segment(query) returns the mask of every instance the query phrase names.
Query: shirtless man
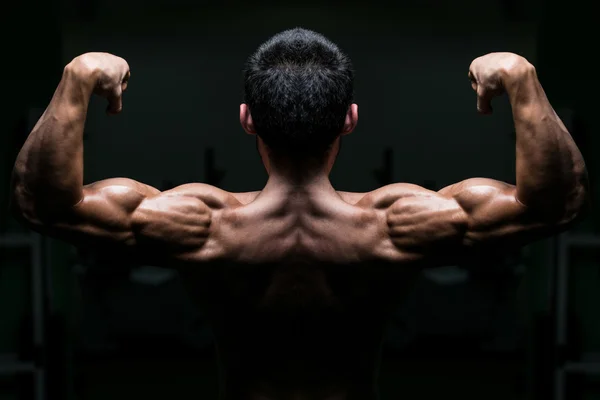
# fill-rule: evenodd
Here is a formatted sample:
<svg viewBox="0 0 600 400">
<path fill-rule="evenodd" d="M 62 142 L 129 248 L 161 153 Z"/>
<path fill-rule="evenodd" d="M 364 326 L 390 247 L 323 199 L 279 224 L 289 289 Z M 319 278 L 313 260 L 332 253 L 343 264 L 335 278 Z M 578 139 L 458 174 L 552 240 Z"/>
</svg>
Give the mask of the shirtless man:
<svg viewBox="0 0 600 400">
<path fill-rule="evenodd" d="M 28 138 L 15 163 L 12 190 L 14 212 L 26 225 L 39 232 L 100 251 L 115 260 L 176 267 L 212 324 L 218 351 L 222 398 L 264 400 L 296 399 L 325 400 L 375 399 L 377 369 L 382 336 L 387 319 L 420 268 L 463 261 L 475 254 L 512 248 L 567 229 L 581 213 L 587 198 L 586 168 L 579 150 L 546 98 L 533 66 L 526 59 L 512 53 L 492 53 L 473 60 L 468 74 L 477 93 L 477 109 L 482 113 L 491 113 L 490 98 L 508 92 L 517 134 L 517 186 L 482 178 L 469 179 L 435 192 L 410 184 L 392 184 L 368 193 L 337 192 L 327 178 L 339 151 L 340 137 L 354 131 L 359 109 L 352 102 L 352 72 L 349 59 L 320 34 L 300 29 L 282 32 L 263 44 L 249 60 L 245 74 L 245 103 L 240 106 L 240 121 L 246 132 L 257 137 L 257 146 L 269 176 L 264 189 L 251 193 L 230 193 L 205 184 L 191 183 L 164 192 L 130 179 L 114 178 L 83 186 L 83 130 L 90 96 L 94 93 L 108 99 L 110 113 L 120 113 L 122 95 L 130 77 L 127 61 L 106 53 L 85 53 L 68 64 L 52 100 Z"/>
</svg>

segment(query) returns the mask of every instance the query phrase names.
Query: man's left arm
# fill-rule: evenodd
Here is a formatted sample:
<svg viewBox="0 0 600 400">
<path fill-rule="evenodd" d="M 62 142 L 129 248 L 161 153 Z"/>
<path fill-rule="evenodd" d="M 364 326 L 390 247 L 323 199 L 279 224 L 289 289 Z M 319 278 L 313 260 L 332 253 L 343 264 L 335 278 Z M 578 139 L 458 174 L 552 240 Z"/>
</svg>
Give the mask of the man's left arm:
<svg viewBox="0 0 600 400">
<path fill-rule="evenodd" d="M 27 226 L 41 233 L 53 236 L 75 244 L 99 248 L 132 251 L 137 254 L 160 256 L 166 259 L 197 257 L 206 247 L 212 211 L 201 198 L 202 193 L 209 190 L 204 187 L 198 190 L 176 189 L 162 193 L 155 188 L 127 178 L 110 179 L 83 186 L 83 131 L 90 96 L 95 93 L 109 100 L 109 112 L 116 113 L 121 111 L 121 95 L 127 84 L 130 69 L 124 59 L 105 53 L 88 53 L 73 60 L 65 69 L 62 78 L 48 107 L 30 134 L 15 162 L 11 191 L 11 205 L 13 214 Z"/>
</svg>

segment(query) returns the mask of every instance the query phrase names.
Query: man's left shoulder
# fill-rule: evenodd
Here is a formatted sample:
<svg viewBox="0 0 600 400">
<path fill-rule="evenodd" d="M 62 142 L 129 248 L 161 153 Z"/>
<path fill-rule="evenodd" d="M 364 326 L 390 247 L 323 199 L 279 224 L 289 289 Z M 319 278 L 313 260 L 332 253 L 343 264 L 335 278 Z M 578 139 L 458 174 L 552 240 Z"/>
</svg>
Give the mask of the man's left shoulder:
<svg viewBox="0 0 600 400">
<path fill-rule="evenodd" d="M 230 193 L 231 197 L 232 196 L 239 202 L 243 205 L 249 204 L 255 200 L 261 192 L 262 191 L 253 191 L 251 192 L 246 192 Z"/>
<path fill-rule="evenodd" d="M 216 209 L 226 208 L 239 206 L 247 203 L 253 200 L 260 192 L 236 193 L 229 192 L 215 186 L 203 183 L 187 183 L 162 193 L 166 195 L 193 197 L 202 201 L 211 208 Z"/>
</svg>

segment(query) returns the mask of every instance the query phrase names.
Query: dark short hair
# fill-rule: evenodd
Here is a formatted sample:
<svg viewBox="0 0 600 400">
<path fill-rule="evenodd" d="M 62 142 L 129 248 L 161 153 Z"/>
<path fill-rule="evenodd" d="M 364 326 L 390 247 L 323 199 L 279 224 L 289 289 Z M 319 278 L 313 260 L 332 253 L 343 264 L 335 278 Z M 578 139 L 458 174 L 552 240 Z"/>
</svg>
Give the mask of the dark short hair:
<svg viewBox="0 0 600 400">
<path fill-rule="evenodd" d="M 250 109 L 256 132 L 271 149 L 288 154 L 315 154 L 324 153 L 343 129 L 346 114 L 353 99 L 353 71 L 351 61 L 337 46 L 322 35 L 299 27 L 279 33 L 263 43 L 253 55 L 248 59 L 244 73 L 244 101 Z"/>
</svg>

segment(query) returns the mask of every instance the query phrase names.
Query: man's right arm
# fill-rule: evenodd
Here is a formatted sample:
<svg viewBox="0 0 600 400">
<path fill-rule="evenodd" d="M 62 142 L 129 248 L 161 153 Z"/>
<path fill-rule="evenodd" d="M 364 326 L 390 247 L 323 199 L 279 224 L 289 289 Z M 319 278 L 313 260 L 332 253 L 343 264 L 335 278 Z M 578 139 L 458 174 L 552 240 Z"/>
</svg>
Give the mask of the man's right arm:
<svg viewBox="0 0 600 400">
<path fill-rule="evenodd" d="M 581 216 L 589 200 L 587 173 L 582 156 L 570 135 L 548 101 L 533 67 L 524 58 L 508 53 L 493 53 L 475 60 L 471 67 L 473 86 L 478 95 L 478 110 L 486 114 L 491 110 L 490 99 L 505 90 L 510 98 L 517 137 L 516 151 L 517 167 L 516 186 L 491 179 L 474 178 L 447 187 L 436 193 L 420 188 L 402 189 L 406 192 L 391 204 L 387 210 L 388 227 L 392 241 L 400 253 L 419 258 L 424 257 L 460 254 L 469 249 L 485 249 L 521 246 L 534 240 L 566 230 Z"/>
</svg>

